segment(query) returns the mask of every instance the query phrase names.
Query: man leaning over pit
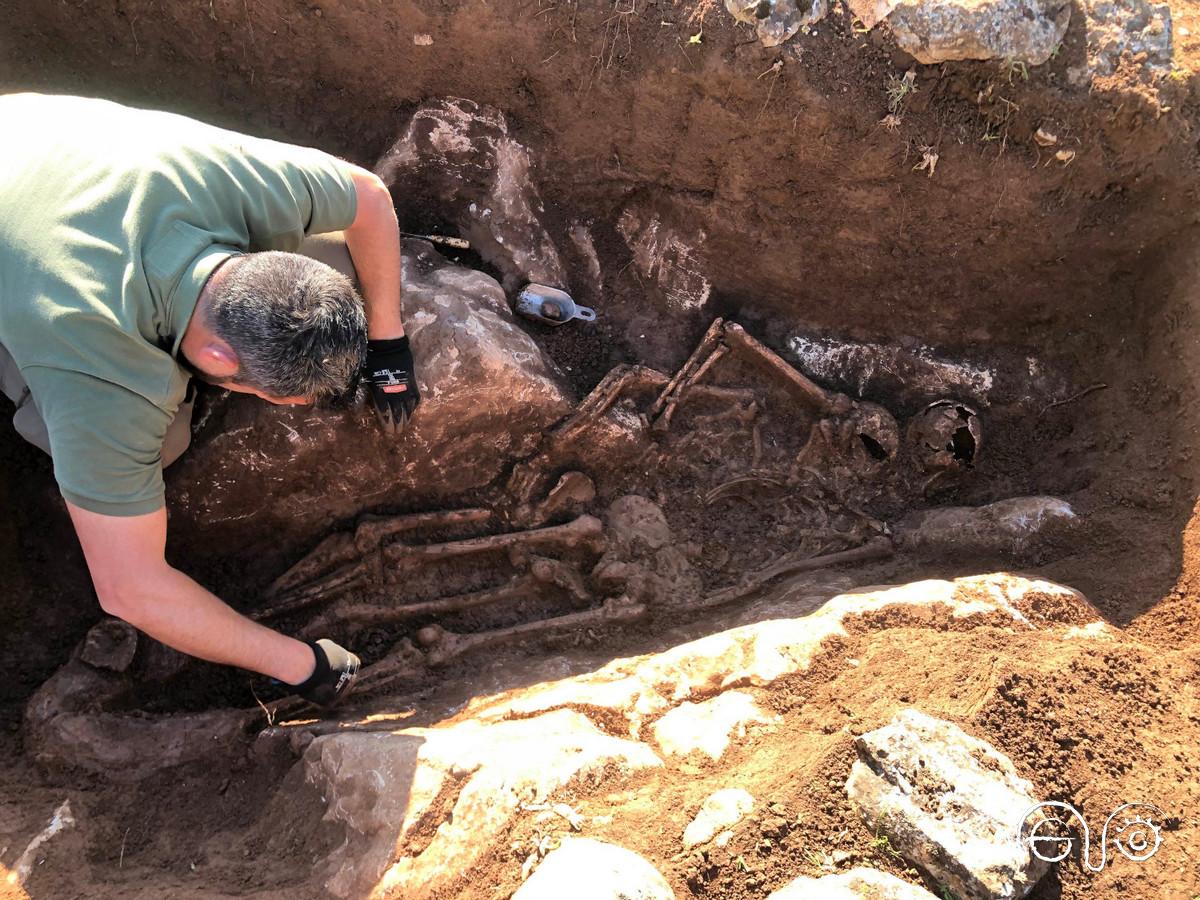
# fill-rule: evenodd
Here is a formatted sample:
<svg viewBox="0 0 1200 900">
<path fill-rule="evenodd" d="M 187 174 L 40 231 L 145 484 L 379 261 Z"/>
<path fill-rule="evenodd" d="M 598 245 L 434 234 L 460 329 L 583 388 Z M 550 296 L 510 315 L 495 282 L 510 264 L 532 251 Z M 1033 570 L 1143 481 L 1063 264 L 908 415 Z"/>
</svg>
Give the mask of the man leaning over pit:
<svg viewBox="0 0 1200 900">
<path fill-rule="evenodd" d="M 103 609 L 183 653 L 271 676 L 316 703 L 333 703 L 352 686 L 360 660 L 330 640 L 302 643 L 244 618 L 164 559 L 167 527 L 162 470 L 181 454 L 190 440 L 190 376 L 279 404 L 309 403 L 347 393 L 362 371 L 386 431 L 400 431 L 420 401 L 401 317 L 401 264 L 397 220 L 387 188 L 372 173 L 316 150 L 241 135 L 175 115 L 76 97 L 19 94 L 0 97 L 5 139 L 0 144 L 0 390 L 18 405 L 13 424 L 23 436 L 49 453 Z M 306 255 L 308 236 L 341 231 L 362 291 L 361 299 L 348 276 Z"/>
</svg>

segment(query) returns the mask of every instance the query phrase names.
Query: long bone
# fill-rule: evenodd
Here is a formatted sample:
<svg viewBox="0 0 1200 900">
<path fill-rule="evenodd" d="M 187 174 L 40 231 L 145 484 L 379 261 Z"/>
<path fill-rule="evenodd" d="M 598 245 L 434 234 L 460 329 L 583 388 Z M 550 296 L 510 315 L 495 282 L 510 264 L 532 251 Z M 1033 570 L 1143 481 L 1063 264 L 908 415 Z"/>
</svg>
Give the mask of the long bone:
<svg viewBox="0 0 1200 900">
<path fill-rule="evenodd" d="M 366 516 L 360 519 L 352 535 L 343 532 L 330 536 L 273 582 L 267 592 L 270 597 L 307 583 L 336 566 L 350 561 L 379 546 L 386 537 L 410 531 L 427 528 L 442 528 L 485 522 L 493 515 L 490 510 L 479 508 L 426 512 L 395 516 Z"/>
<path fill-rule="evenodd" d="M 852 401 L 845 395 L 824 389 L 812 381 L 735 323 L 724 323 L 724 339 L 731 348 L 740 349 L 750 354 L 777 374 L 820 412 L 827 415 L 845 415 L 852 407 Z"/>
<path fill-rule="evenodd" d="M 284 595 L 277 604 L 252 616 L 257 621 L 271 620 L 332 600 L 350 589 L 382 580 L 389 566 L 401 567 L 504 550 L 565 550 L 581 548 L 598 552 L 603 549 L 603 525 L 596 517 L 584 515 L 562 525 L 426 545 L 409 545 L 398 542 L 384 547 L 334 571 L 312 583 L 300 586 Z"/>
<path fill-rule="evenodd" d="M 621 364 L 611 369 L 570 416 L 551 431 L 552 436 L 560 441 L 571 438 L 581 429 L 592 423 L 605 413 L 620 397 L 625 391 L 635 387 L 656 388 L 667 383 L 667 376 L 659 371 L 640 365 Z"/>
<path fill-rule="evenodd" d="M 354 696 L 359 697 L 377 691 L 403 679 L 420 677 L 430 666 L 444 666 L 465 655 L 498 644 L 507 644 L 517 640 L 562 636 L 592 628 L 629 624 L 645 617 L 647 610 L 645 606 L 621 597 L 607 599 L 602 606 L 584 611 L 503 628 L 468 634 L 456 634 L 433 624 L 419 631 L 416 639 L 428 649 L 423 653 L 407 639 L 402 639 L 384 659 L 363 669 L 356 684 Z M 264 707 L 270 725 L 301 712 L 309 706 L 304 700 L 293 696 L 282 699 Z"/>
<path fill-rule="evenodd" d="M 595 551 L 603 549 L 603 526 L 600 520 L 590 515 L 582 515 L 566 524 L 462 540 L 424 545 L 410 545 L 396 543 L 383 548 L 383 556 L 386 563 L 398 565 L 412 565 L 517 548 L 528 551 L 550 549 L 585 549 Z"/>
<path fill-rule="evenodd" d="M 786 556 L 745 576 L 739 583 L 703 598 L 687 607 L 689 611 L 712 608 L 743 600 L 757 593 L 774 580 L 782 576 L 856 562 L 863 562 L 889 558 L 894 554 L 894 546 L 888 538 L 878 537 L 857 548 L 805 558 L 793 555 Z"/>
<path fill-rule="evenodd" d="M 428 626 L 417 633 L 417 642 L 428 648 L 426 659 L 430 666 L 443 666 L 465 654 L 495 645 L 532 637 L 548 637 L 568 634 L 592 627 L 626 624 L 642 619 L 647 613 L 646 606 L 631 601 L 627 598 L 610 598 L 599 607 L 566 615 L 524 623 L 510 627 L 468 634 L 456 634 L 435 625 Z"/>
<path fill-rule="evenodd" d="M 697 370 L 717 347 L 722 337 L 725 323 L 723 319 L 718 318 L 712 322 L 699 344 L 683 365 L 670 379 L 649 411 L 650 419 L 659 416 L 671 398 L 676 395 L 680 384 Z"/>
<path fill-rule="evenodd" d="M 522 599 L 538 598 L 546 582 L 529 573 L 515 577 L 506 583 L 492 588 L 442 597 L 432 600 L 394 605 L 378 603 L 361 603 L 329 611 L 313 620 L 301 630 L 301 637 L 308 638 L 323 636 L 339 629 L 358 629 L 398 623 L 417 618 L 453 614 L 489 605 Z"/>
<path fill-rule="evenodd" d="M 544 557 L 532 557 L 529 573 L 516 576 L 504 584 L 495 587 L 428 600 L 401 604 L 361 603 L 330 611 L 312 621 L 302 629 L 301 636 L 307 638 L 324 635 L 336 629 L 361 628 L 392 624 L 423 617 L 448 615 L 482 607 L 511 601 L 544 598 L 548 588 L 557 587 L 578 602 L 588 602 L 591 598 L 578 568 L 568 562 Z"/>
</svg>

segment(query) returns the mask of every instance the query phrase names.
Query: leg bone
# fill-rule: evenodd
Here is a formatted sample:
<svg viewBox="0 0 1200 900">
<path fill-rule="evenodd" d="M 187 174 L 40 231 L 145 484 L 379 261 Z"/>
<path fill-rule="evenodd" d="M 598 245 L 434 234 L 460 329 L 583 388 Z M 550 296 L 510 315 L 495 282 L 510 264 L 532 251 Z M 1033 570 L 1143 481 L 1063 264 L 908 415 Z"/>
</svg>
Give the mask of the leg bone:
<svg viewBox="0 0 1200 900">
<path fill-rule="evenodd" d="M 424 528 L 438 528 L 483 522 L 491 518 L 491 511 L 484 509 L 457 510 L 428 512 L 396 516 L 365 516 L 359 520 L 353 536 L 343 533 L 334 534 L 326 538 L 312 551 L 283 574 L 271 586 L 267 594 L 273 596 L 307 583 L 337 566 L 357 559 L 370 550 L 377 549 L 387 536 Z"/>
<path fill-rule="evenodd" d="M 416 564 L 506 550 L 516 547 L 528 550 L 549 549 L 571 549 L 582 548 L 598 552 L 603 546 L 603 526 L 599 519 L 585 515 L 563 525 L 435 544 L 415 545 L 393 544 L 383 549 L 384 557 L 389 564 Z"/>
<path fill-rule="evenodd" d="M 711 608 L 742 600 L 752 596 L 780 576 L 851 563 L 869 561 L 887 558 L 893 555 L 894 549 L 890 539 L 881 537 L 870 540 L 860 547 L 824 555 L 805 558 L 788 556 L 749 574 L 739 583 L 702 599 L 688 606 L 689 610 Z"/>
<path fill-rule="evenodd" d="M 824 389 L 809 379 L 763 344 L 746 332 L 739 324 L 727 323 L 724 329 L 724 339 L 730 347 L 747 352 L 768 366 L 822 413 L 841 415 L 850 412 L 852 401 L 844 395 Z"/>
<path fill-rule="evenodd" d="M 505 644 L 531 637 L 549 637 L 570 634 L 587 628 L 625 624 L 639 620 L 646 615 L 646 607 L 623 598 L 609 599 L 600 607 L 580 612 L 505 628 L 470 634 L 455 634 L 433 625 L 418 632 L 417 641 L 429 648 L 427 658 L 430 665 L 443 666 L 465 654 L 499 644 Z"/>
<path fill-rule="evenodd" d="M 438 598 L 434 600 L 394 605 L 364 603 L 330 611 L 309 623 L 302 631 L 302 636 L 308 639 L 321 637 L 339 630 L 358 629 L 393 624 L 421 617 L 447 615 L 497 603 L 538 597 L 546 581 L 533 575 L 521 575 L 500 586 L 477 591 Z"/>
</svg>

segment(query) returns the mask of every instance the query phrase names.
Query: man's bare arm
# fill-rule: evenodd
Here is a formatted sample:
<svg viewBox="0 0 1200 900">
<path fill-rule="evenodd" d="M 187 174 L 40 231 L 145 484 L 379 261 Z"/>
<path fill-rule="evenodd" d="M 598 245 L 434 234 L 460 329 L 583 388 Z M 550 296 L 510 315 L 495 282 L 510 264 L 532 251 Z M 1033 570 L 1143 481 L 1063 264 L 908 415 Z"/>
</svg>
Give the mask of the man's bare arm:
<svg viewBox="0 0 1200 900">
<path fill-rule="evenodd" d="M 344 232 L 346 243 L 355 267 L 365 303 L 369 338 L 375 340 L 400 338 L 404 335 L 401 302 L 401 249 L 397 218 L 389 191 L 379 178 L 365 169 L 353 166 L 352 175 L 357 196 L 357 212 L 355 220 Z"/>
<path fill-rule="evenodd" d="M 127 517 L 103 516 L 68 503 L 68 508 L 87 561 L 101 606 L 108 612 L 176 650 L 203 659 L 255 671 L 292 685 L 305 681 L 314 671 L 314 653 L 306 644 L 266 628 L 242 616 L 165 560 L 167 517 L 165 508 L 146 515 Z"/>
</svg>

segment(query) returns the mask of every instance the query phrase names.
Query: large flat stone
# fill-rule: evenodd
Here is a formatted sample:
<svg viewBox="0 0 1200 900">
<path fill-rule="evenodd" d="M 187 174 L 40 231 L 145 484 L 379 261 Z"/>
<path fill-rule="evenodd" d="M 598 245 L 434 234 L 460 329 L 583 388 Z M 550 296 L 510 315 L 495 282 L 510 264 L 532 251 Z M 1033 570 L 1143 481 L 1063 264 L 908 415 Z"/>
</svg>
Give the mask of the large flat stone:
<svg viewBox="0 0 1200 900">
<path fill-rule="evenodd" d="M 1028 847 L 1018 839 L 1025 814 L 1039 802 L 1030 783 L 1018 775 L 1011 761 L 987 743 L 969 735 L 955 725 L 909 708 L 898 714 L 888 725 L 857 738 L 858 760 L 854 763 L 846 788 L 849 798 L 857 805 L 869 827 L 887 836 L 893 848 L 959 897 L 986 900 L 1023 897 L 1047 871 L 1050 865 L 1032 855 Z"/>
</svg>

